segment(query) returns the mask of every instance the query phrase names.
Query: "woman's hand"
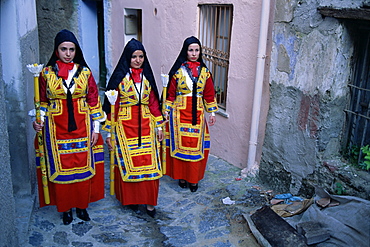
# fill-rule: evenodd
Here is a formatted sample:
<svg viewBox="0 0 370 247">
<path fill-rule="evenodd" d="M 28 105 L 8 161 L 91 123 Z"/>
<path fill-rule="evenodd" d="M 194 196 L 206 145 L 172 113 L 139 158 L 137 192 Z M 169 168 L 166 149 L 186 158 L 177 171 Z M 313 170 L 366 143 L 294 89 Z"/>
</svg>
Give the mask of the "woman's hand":
<svg viewBox="0 0 370 247">
<path fill-rule="evenodd" d="M 106 143 L 110 152 L 111 151 L 113 150 L 113 146 L 111 142 L 111 137 L 107 137 L 105 143 L 106 141 Z"/>
<path fill-rule="evenodd" d="M 157 130 L 157 137 L 159 141 L 162 141 L 164 139 L 164 135 L 162 130 Z"/>
<path fill-rule="evenodd" d="M 93 132 L 91 139 L 91 145 L 92 147 L 96 145 L 95 144 L 97 143 L 99 137 L 99 133 L 97 133 Z"/>
<path fill-rule="evenodd" d="M 33 127 L 36 132 L 38 132 L 42 130 L 43 126 L 44 126 L 42 120 L 40 124 L 35 121 L 33 123 Z"/>
<path fill-rule="evenodd" d="M 216 117 L 211 115 L 210 114 L 209 121 L 209 126 L 213 126 L 214 125 L 216 121 Z"/>
</svg>

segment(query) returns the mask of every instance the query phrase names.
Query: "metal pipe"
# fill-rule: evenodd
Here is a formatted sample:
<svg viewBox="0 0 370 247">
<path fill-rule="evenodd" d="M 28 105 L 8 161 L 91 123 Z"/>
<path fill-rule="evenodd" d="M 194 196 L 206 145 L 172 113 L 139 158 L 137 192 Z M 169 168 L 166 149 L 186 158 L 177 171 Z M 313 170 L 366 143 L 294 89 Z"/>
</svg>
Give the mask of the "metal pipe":
<svg viewBox="0 0 370 247">
<path fill-rule="evenodd" d="M 265 68 L 266 50 L 269 23 L 270 7 L 270 0 L 263 0 L 262 5 L 260 27 L 260 32 L 258 45 L 257 62 L 254 93 L 253 104 L 252 118 L 251 125 L 249 146 L 248 159 L 247 167 L 242 170 L 242 174 L 256 175 L 252 172 L 257 170 L 253 168 L 258 166 L 256 159 L 256 154 L 258 138 L 258 129 L 260 117 L 261 105 L 262 94 L 263 86 L 263 80 Z"/>
</svg>

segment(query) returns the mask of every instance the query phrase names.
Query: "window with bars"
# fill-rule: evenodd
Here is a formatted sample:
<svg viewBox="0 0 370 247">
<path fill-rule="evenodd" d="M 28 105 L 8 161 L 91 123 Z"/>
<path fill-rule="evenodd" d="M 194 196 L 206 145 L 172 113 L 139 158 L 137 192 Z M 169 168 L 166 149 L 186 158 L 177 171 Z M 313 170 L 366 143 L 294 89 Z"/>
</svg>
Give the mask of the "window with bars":
<svg viewBox="0 0 370 247">
<path fill-rule="evenodd" d="M 213 5 L 206 4 L 202 5 L 199 5 L 200 14 L 199 29 L 199 38 L 202 44 L 203 59 L 213 76 L 217 102 L 220 108 L 226 110 L 226 104 L 229 61 L 230 41 L 232 25 L 233 7 L 232 5 Z"/>
<path fill-rule="evenodd" d="M 370 28 L 367 21 L 366 23 L 357 23 L 354 28 L 355 46 L 353 77 L 352 81 L 348 85 L 350 89 L 350 102 L 349 107 L 345 110 L 347 118 L 346 124 L 347 128 L 346 133 L 346 137 L 347 147 L 350 152 L 357 149 L 360 153 L 357 162 L 360 163 L 362 154 L 360 148 L 370 144 Z"/>
</svg>

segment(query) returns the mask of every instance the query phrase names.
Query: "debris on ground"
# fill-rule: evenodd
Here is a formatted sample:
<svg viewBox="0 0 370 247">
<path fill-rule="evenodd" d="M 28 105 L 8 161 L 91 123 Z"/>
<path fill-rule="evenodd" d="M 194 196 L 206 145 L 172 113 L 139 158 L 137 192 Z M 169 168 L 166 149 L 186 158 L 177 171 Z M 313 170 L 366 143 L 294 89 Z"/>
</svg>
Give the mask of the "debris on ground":
<svg viewBox="0 0 370 247">
<path fill-rule="evenodd" d="M 235 203 L 235 201 L 231 200 L 230 197 L 227 197 L 222 199 L 223 204 L 230 205 L 236 204 Z"/>
<path fill-rule="evenodd" d="M 285 194 L 280 194 L 276 195 L 270 200 L 271 208 L 277 214 L 282 217 L 290 217 L 294 215 L 299 214 L 305 211 L 312 204 L 314 200 L 313 198 L 309 199 L 305 199 L 297 196 L 294 196 L 289 193 Z"/>
<path fill-rule="evenodd" d="M 316 188 L 314 198 L 306 199 L 298 196 L 294 196 L 289 193 L 272 195 L 272 193 L 261 192 L 268 200 L 265 206 L 252 212 L 248 215 L 243 215 L 247 222 L 253 234 L 262 246 L 317 246 L 321 247 L 330 246 L 346 246 L 369 247 L 370 231 L 370 201 L 352 196 L 343 196 L 331 195 L 321 188 Z"/>
</svg>

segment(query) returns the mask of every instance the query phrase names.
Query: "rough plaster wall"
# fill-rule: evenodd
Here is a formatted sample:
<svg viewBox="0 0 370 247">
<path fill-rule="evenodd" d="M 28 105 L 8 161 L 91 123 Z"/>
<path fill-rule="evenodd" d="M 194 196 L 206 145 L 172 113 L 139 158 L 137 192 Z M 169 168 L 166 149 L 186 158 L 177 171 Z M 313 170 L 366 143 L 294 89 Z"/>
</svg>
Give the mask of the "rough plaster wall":
<svg viewBox="0 0 370 247">
<path fill-rule="evenodd" d="M 35 160 L 34 141 L 35 132 L 33 128 L 28 115 L 28 111 L 34 108 L 34 100 L 33 102 L 34 91 L 33 76 L 28 70 L 25 65 L 23 69 L 24 84 L 21 91 L 25 94 L 23 101 L 25 109 L 19 117 L 22 124 L 14 127 L 14 131 L 18 130 L 19 131 L 21 127 L 24 128 L 24 131 L 21 138 L 25 140 L 27 144 L 27 150 L 28 155 L 22 158 L 28 158 L 28 162 L 23 164 L 25 164 L 21 166 L 17 165 L 17 167 L 21 167 L 25 170 L 26 176 L 24 176 L 20 179 L 14 182 L 15 184 L 19 183 L 23 183 L 27 182 L 30 186 L 27 190 L 27 195 L 31 191 L 31 195 L 35 190 L 36 186 L 35 180 L 36 182 Z M 38 33 L 36 29 L 29 31 L 26 35 L 20 38 L 21 62 L 23 65 L 35 63 L 39 60 L 39 50 L 37 45 L 38 43 Z"/>
<path fill-rule="evenodd" d="M 51 1 L 47 0 L 37 0 L 36 3 L 39 37 L 40 59 L 40 63 L 46 64 L 50 58 L 53 51 L 54 45 L 54 37 L 59 31 L 63 29 L 67 29 L 73 32 L 77 37 L 78 31 L 78 21 L 77 0 L 55 0 Z"/>
<path fill-rule="evenodd" d="M 1 14 L 0 45 L 0 69 L 1 73 L 0 78 L 0 120 L 3 124 L 0 128 L 0 136 L 2 137 L 0 143 L 1 166 L 0 191 L 0 200 L 1 212 L 0 219 L 2 223 L 2 229 L 0 234 L 1 246 L 21 246 L 20 242 L 22 238 L 20 233 L 28 231 L 29 215 L 24 214 L 23 209 L 31 210 L 33 205 L 32 194 L 34 187 L 34 170 L 33 141 L 34 132 L 32 129 L 27 113 L 29 109 L 33 107 L 33 84 L 32 76 L 28 71 L 25 65 L 29 63 L 33 63 L 38 60 L 38 45 L 35 10 L 33 1 L 26 1 L 18 0 L 16 1 L 6 0 L 1 2 L 0 10 Z M 21 204 L 19 200 L 23 200 Z"/>
<path fill-rule="evenodd" d="M 347 85 L 350 74 L 350 58 L 352 54 L 352 44 L 347 32 L 335 18 L 323 18 L 317 11 L 318 1 L 313 0 L 309 1 L 276 1 L 275 23 L 273 29 L 273 45 L 271 57 L 270 82 L 270 107 L 267 124 L 265 140 L 261 162 L 260 177 L 282 192 L 290 192 L 297 195 L 307 184 L 306 178 L 317 171 L 325 160 L 337 156 L 340 150 L 340 139 L 345 118 L 343 112 L 346 102 Z M 321 183 L 315 179 L 310 184 Z"/>
<path fill-rule="evenodd" d="M 0 138 L 0 160 L 3 162 L 0 162 L 0 168 L 2 172 L 0 174 L 0 221 L 2 224 L 2 229 L 0 232 L 1 246 L 18 246 L 18 241 L 16 232 L 15 219 L 15 203 L 13 193 L 11 174 L 10 158 L 9 147 L 9 140 L 7 126 L 7 119 L 5 107 L 4 96 L 5 92 L 4 88 L 4 84 L 2 72 L 2 68 L 1 53 L 0 56 L 0 114 L 0 122 L 4 124 L 0 124 L 0 136 L 3 138 Z"/>
<path fill-rule="evenodd" d="M 4 88 L 5 92 L 4 97 L 7 114 L 9 120 L 8 124 L 10 161 L 12 171 L 13 189 L 17 197 L 30 195 L 32 188 L 30 184 L 31 182 L 30 172 L 33 167 L 30 163 L 31 159 L 30 155 L 32 147 L 32 143 L 29 130 L 31 128 L 27 114 L 28 110 L 32 107 L 32 94 L 30 94 L 34 85 L 27 80 L 30 74 L 25 66 L 28 59 L 32 59 L 35 63 L 35 52 L 38 52 L 37 45 L 37 36 L 27 35 L 31 28 L 36 26 L 36 19 L 34 16 L 30 2 L 22 5 L 23 2 L 8 1 L 3 7 L 2 13 L 3 17 L 1 25 L 2 40 L 2 59 L 8 66 L 4 69 L 2 78 L 4 82 Z M 21 6 L 24 8 L 17 8 Z"/>
<path fill-rule="evenodd" d="M 14 77 L 5 87 L 6 95 L 5 99 L 8 112 L 8 116 L 12 116 L 8 126 L 8 131 L 11 138 L 9 138 L 10 145 L 11 161 L 14 191 L 18 196 L 31 194 L 35 187 L 32 182 L 35 176 L 33 162 L 33 140 L 34 132 L 30 123 L 30 120 L 27 114 L 29 110 L 33 109 L 33 83 L 32 76 L 25 66 L 27 64 L 36 62 L 38 49 L 34 45 L 37 41 L 37 32 L 31 32 L 19 40 L 21 58 L 20 56 L 20 63 L 22 66 L 19 71 L 19 78 Z"/>
</svg>

